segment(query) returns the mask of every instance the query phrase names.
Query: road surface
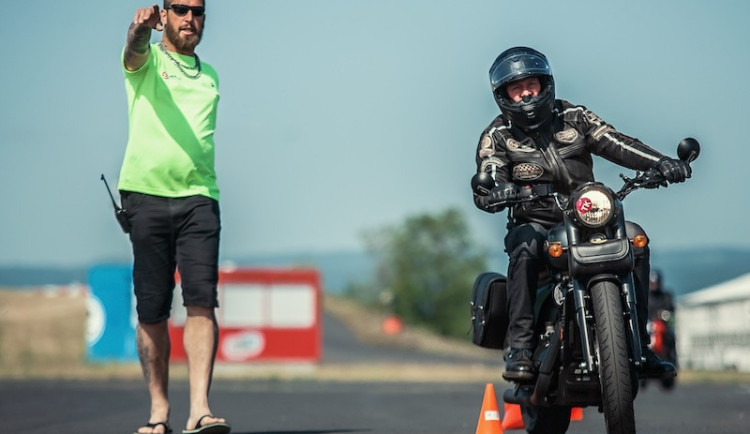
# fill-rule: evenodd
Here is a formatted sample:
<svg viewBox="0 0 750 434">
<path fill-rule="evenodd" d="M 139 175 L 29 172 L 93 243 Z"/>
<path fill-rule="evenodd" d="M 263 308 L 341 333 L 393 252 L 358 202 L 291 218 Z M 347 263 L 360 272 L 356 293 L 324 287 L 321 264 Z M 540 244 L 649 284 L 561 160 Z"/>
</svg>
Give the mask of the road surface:
<svg viewBox="0 0 750 434">
<path fill-rule="evenodd" d="M 378 381 L 366 380 L 350 381 L 298 379 L 236 379 L 218 378 L 212 387 L 211 402 L 215 414 L 228 418 L 237 434 L 322 434 L 327 433 L 450 434 L 475 432 L 482 404 L 486 382 L 494 382 L 498 398 L 509 385 L 500 381 L 498 369 L 496 377 L 480 381 L 447 382 L 438 377 L 425 381 Z M 80 434 L 128 434 L 145 421 L 148 413 L 147 395 L 141 379 L 93 380 L 38 380 L 0 380 L 0 433 L 33 434 L 73 433 Z M 635 403 L 638 432 L 665 434 L 714 433 L 733 434 L 747 433 L 750 422 L 750 385 L 734 384 L 678 384 L 672 392 L 663 392 L 653 385 L 640 393 Z M 467 362 L 466 358 L 428 355 L 404 349 L 374 348 L 360 343 L 335 319 L 328 317 L 325 324 L 324 356 L 323 365 L 330 364 L 344 371 L 363 362 L 382 363 L 383 369 L 397 370 L 400 362 L 418 366 L 439 363 L 464 370 Z M 172 380 L 170 388 L 172 407 L 171 422 L 176 434 L 180 432 L 186 420 L 188 386 L 184 379 Z M 598 434 L 605 432 L 603 418 L 594 408 L 585 408 L 583 421 L 571 422 L 569 433 Z M 497 364 L 494 358 L 483 357 L 470 363 Z"/>
</svg>

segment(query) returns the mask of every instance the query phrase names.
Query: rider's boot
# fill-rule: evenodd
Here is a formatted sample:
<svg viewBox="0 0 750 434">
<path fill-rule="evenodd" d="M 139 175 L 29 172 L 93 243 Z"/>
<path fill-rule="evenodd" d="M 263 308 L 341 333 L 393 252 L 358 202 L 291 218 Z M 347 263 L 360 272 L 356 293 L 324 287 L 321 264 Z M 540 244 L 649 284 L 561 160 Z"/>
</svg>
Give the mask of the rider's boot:
<svg viewBox="0 0 750 434">
<path fill-rule="evenodd" d="M 523 381 L 532 380 L 534 377 L 534 370 L 533 363 L 531 359 L 532 355 L 531 349 L 511 348 L 505 357 L 506 365 L 505 369 L 502 375 L 505 380 L 510 381 Z"/>
<path fill-rule="evenodd" d="M 646 347 L 642 349 L 642 354 L 645 359 L 641 373 L 641 376 L 647 378 L 674 378 L 677 374 L 676 368 L 673 364 L 660 359 L 650 348 Z"/>
</svg>

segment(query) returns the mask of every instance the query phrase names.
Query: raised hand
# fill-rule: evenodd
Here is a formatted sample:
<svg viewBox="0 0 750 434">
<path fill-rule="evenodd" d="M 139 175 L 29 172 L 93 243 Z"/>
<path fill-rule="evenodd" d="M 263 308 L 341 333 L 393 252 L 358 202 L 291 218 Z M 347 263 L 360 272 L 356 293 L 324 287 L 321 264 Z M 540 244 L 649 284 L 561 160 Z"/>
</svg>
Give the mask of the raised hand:
<svg viewBox="0 0 750 434">
<path fill-rule="evenodd" d="M 133 23 L 137 25 L 145 25 L 152 29 L 159 31 L 163 31 L 163 26 L 161 22 L 161 19 L 159 7 L 156 3 L 150 8 L 141 8 L 137 9 L 135 15 Z"/>
<path fill-rule="evenodd" d="M 152 29 L 159 31 L 163 31 L 159 8 L 155 3 L 151 8 L 141 8 L 136 11 L 134 19 L 128 30 L 126 45 L 123 56 L 123 60 L 125 68 L 131 71 L 136 70 L 145 64 L 149 56 L 149 43 Z"/>
</svg>

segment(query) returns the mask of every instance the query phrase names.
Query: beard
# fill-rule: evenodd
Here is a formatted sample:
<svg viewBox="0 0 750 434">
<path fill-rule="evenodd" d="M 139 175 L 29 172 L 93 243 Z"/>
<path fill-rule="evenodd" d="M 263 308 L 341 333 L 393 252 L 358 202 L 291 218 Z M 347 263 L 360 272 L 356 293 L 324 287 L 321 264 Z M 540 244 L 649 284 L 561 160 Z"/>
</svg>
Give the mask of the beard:
<svg viewBox="0 0 750 434">
<path fill-rule="evenodd" d="M 200 42 L 202 37 L 202 29 L 192 28 L 195 32 L 193 35 L 181 36 L 179 29 L 171 25 L 168 21 L 164 29 L 167 39 L 174 45 L 178 52 L 182 52 L 191 53 Z"/>
</svg>

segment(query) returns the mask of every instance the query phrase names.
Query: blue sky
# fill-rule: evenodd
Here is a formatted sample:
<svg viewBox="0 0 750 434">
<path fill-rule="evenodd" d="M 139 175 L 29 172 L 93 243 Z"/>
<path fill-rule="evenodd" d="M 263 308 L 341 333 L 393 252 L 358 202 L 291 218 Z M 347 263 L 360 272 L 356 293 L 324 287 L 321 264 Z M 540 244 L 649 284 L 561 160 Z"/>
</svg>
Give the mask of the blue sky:
<svg viewBox="0 0 750 434">
<path fill-rule="evenodd" d="M 628 217 L 646 227 L 656 248 L 671 249 L 701 245 L 741 246 L 750 240 L 744 228 L 750 208 L 744 175 L 750 162 L 750 143 L 741 133 L 748 121 L 750 54 L 750 3 L 743 1 L 559 1 L 518 2 L 481 0 L 275 0 L 253 1 L 213 0 L 208 3 L 206 30 L 198 54 L 218 70 L 221 80 L 216 162 L 222 196 L 222 260 L 248 255 L 362 249 L 362 231 L 401 222 L 407 216 L 457 207 L 465 211 L 475 235 L 488 245 L 504 236 L 504 216 L 491 216 L 474 209 L 468 185 L 474 170 L 474 150 L 482 129 L 499 113 L 489 91 L 487 70 L 499 51 L 514 45 L 530 45 L 547 54 L 555 74 L 558 97 L 587 106 L 617 128 L 672 156 L 679 139 L 690 135 L 702 141 L 703 151 L 690 182 L 663 190 L 634 192 L 626 202 Z M 0 218 L 0 265 L 83 265 L 104 260 L 130 260 L 129 242 L 117 227 L 99 175 L 103 172 L 115 186 L 127 137 L 127 112 L 119 57 L 134 10 L 150 2 L 77 0 L 68 2 L 42 0 L 6 3 L 0 34 L 3 58 L 0 116 L 0 178 L 4 206 Z M 595 168 L 598 177 L 619 187 L 618 168 L 598 158 Z"/>
</svg>

